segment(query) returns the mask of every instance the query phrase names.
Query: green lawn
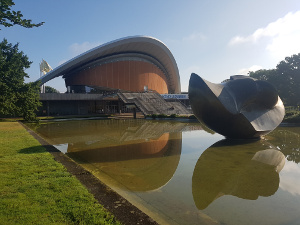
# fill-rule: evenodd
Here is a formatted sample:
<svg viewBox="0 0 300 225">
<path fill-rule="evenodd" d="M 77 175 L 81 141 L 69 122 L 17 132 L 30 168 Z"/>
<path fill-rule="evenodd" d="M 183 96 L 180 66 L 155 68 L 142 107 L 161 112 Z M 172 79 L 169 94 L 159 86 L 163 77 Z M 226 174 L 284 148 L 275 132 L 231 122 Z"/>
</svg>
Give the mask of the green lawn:
<svg viewBox="0 0 300 225">
<path fill-rule="evenodd" d="M 116 219 L 101 206 L 78 180 L 67 172 L 65 168 L 59 163 L 55 161 L 50 153 L 46 152 L 44 148 L 17 122 L 0 122 L 0 218 L 1 224 L 120 224 Z"/>
</svg>

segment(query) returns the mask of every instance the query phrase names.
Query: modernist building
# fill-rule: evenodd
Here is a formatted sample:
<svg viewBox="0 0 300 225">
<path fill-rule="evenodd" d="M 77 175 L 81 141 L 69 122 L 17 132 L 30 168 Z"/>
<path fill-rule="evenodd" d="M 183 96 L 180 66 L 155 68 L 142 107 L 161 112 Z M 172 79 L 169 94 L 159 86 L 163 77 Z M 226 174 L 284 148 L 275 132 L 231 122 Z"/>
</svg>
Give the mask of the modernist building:
<svg viewBox="0 0 300 225">
<path fill-rule="evenodd" d="M 152 90 L 161 94 L 173 94 L 180 93 L 180 80 L 177 65 L 172 54 L 165 44 L 155 38 L 143 36 L 133 36 L 113 41 L 90 50 L 72 59 L 51 71 L 39 79 L 43 84 L 52 79 L 62 75 L 65 80 L 66 86 L 69 92 L 74 93 L 84 93 L 88 92 L 101 93 L 105 91 L 120 90 L 134 92 L 142 92 L 146 90 Z"/>
<path fill-rule="evenodd" d="M 49 72 L 45 75 L 38 79 L 43 84 L 52 79 L 61 76 L 65 79 L 65 83 L 67 88 L 67 94 L 41 94 L 41 100 L 43 104 L 40 114 L 56 115 L 59 114 L 86 114 L 105 113 L 128 112 L 128 104 L 135 104 L 144 114 L 167 113 L 183 113 L 180 106 L 172 105 L 168 104 L 159 94 L 165 94 L 172 95 L 181 93 L 179 72 L 176 62 L 172 54 L 165 44 L 155 38 L 143 36 L 133 36 L 113 41 L 90 50 L 72 59 Z M 136 96 L 131 96 L 130 99 L 138 99 L 139 106 L 134 102 L 124 100 L 125 95 L 120 93 L 140 93 Z M 171 108 L 175 109 L 171 112 L 165 112 Z M 114 97 L 110 94 L 119 92 Z M 144 105 L 148 105 L 148 111 L 146 106 Z M 156 106 L 155 110 L 152 106 Z"/>
</svg>

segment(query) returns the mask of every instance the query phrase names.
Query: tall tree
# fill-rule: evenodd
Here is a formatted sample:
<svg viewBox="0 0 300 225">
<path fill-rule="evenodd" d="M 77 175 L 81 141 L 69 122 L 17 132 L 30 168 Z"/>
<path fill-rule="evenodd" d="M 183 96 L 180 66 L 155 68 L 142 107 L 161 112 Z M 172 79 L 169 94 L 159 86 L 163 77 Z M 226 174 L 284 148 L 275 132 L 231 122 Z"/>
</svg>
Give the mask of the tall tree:
<svg viewBox="0 0 300 225">
<path fill-rule="evenodd" d="M 300 104 L 300 53 L 292 56 L 291 57 L 287 57 L 278 64 L 275 69 L 265 70 L 260 70 L 253 72 L 249 72 L 249 75 L 254 78 L 267 81 L 274 85 L 276 88 L 285 105 L 296 106 Z"/>
<path fill-rule="evenodd" d="M 25 69 L 29 67 L 31 63 L 28 58 L 23 52 L 18 50 L 18 44 L 15 45 L 9 44 L 5 38 L 0 44 L 0 115 L 5 116 L 23 116 L 24 119 L 29 120 L 35 120 L 35 113 L 34 113 L 41 104 L 39 101 L 39 83 L 24 83 L 25 77 L 30 77 L 25 73 Z"/>
<path fill-rule="evenodd" d="M 18 25 L 22 26 L 26 28 L 38 27 L 42 25 L 43 25 L 44 22 L 38 23 L 37 24 L 33 23 L 32 22 L 30 19 L 23 19 L 23 14 L 19 11 L 15 12 L 10 8 L 16 4 L 12 1 L 14 0 L 0 0 L 0 25 L 2 25 L 6 27 L 10 27 L 14 25 Z"/>
<path fill-rule="evenodd" d="M 285 82 L 285 91 L 288 97 L 288 101 L 290 105 L 294 105 L 300 104 L 300 52 L 299 54 L 295 54 L 289 57 L 287 57 L 278 64 L 276 68 L 278 74 L 281 78 L 281 82 Z"/>
</svg>

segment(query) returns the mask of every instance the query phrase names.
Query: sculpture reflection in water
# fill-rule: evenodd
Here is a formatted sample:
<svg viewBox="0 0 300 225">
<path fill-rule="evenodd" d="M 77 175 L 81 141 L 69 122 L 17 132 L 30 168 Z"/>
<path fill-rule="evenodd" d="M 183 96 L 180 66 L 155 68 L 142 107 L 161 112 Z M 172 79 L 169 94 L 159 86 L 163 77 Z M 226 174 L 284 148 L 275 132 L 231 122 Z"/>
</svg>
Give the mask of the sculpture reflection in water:
<svg viewBox="0 0 300 225">
<path fill-rule="evenodd" d="M 192 181 L 192 192 L 195 203 L 198 209 L 202 210 L 209 206 L 216 199 L 224 195 L 230 195 L 245 199 L 254 200 L 261 196 L 271 196 L 276 192 L 279 186 L 279 173 L 285 165 L 285 157 L 280 151 L 272 149 L 268 143 L 264 141 L 249 142 L 235 141 L 226 139 L 216 143 L 202 153 L 196 164 L 193 174 Z"/>
<path fill-rule="evenodd" d="M 254 79 L 248 76 L 237 75 L 232 77 L 226 82 L 220 84 L 216 84 L 206 81 L 196 74 L 192 74 L 189 83 L 189 99 L 193 112 L 197 119 L 209 128 L 218 133 L 228 138 L 245 139 L 257 138 L 270 132 L 276 128 L 282 121 L 285 113 L 284 106 L 274 87 L 268 82 Z"/>
</svg>

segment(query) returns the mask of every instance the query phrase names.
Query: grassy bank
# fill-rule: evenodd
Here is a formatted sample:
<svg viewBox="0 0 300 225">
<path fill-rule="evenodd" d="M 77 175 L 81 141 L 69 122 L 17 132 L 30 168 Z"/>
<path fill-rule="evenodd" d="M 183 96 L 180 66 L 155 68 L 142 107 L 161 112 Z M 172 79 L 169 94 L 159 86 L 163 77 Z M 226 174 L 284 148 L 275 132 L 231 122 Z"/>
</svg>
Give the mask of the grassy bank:
<svg viewBox="0 0 300 225">
<path fill-rule="evenodd" d="M 119 224 L 112 215 L 105 210 L 76 178 L 70 175 L 62 165 L 55 161 L 50 153 L 46 152 L 44 148 L 17 122 L 0 122 L 0 218 L 1 224 Z"/>
</svg>

